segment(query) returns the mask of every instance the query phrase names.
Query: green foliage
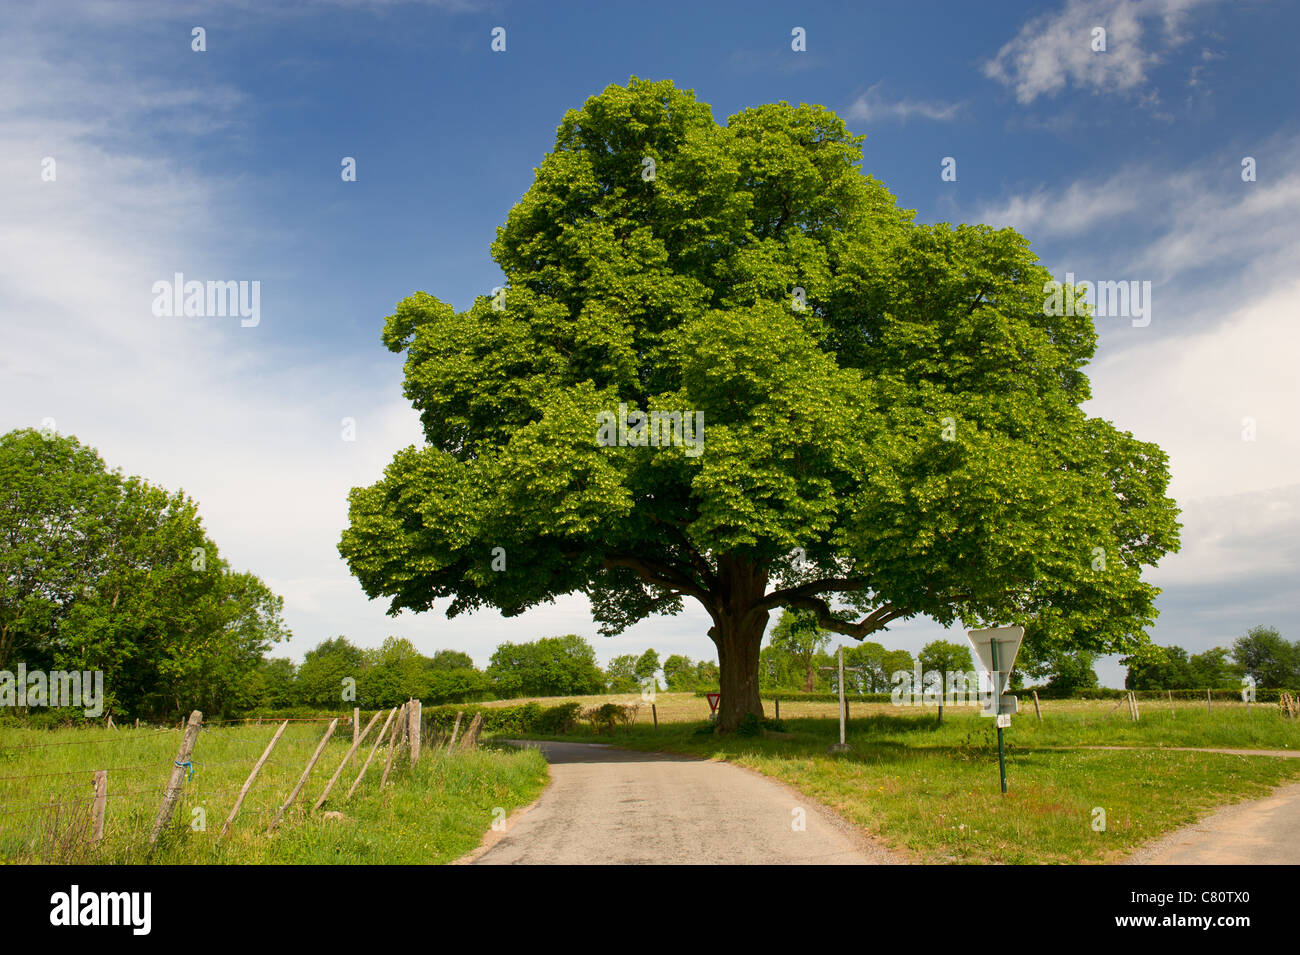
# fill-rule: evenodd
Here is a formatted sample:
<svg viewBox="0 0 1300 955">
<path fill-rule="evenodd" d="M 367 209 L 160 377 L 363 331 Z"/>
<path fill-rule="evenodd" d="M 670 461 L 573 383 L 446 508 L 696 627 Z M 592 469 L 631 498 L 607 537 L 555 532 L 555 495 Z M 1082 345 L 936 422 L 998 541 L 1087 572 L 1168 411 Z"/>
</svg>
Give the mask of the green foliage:
<svg viewBox="0 0 1300 955">
<path fill-rule="evenodd" d="M 232 571 L 205 532 L 195 502 L 180 492 L 173 493 L 107 468 L 96 452 L 73 438 L 23 429 L 0 436 L 0 658 L 0 670 L 22 661 L 31 669 L 103 670 L 107 711 L 119 716 L 166 716 L 196 708 L 214 716 L 235 711 L 256 702 L 256 672 L 269 646 L 290 636 L 281 619 L 282 603 L 255 575 Z"/>
<path fill-rule="evenodd" d="M 720 611 L 710 635 L 750 672 L 725 675 L 728 687 L 751 686 L 767 614 L 782 608 L 814 613 L 819 627 L 861 639 L 894 620 L 925 614 L 942 624 L 1034 620 L 1047 646 L 1095 653 L 1133 650 L 1155 616 L 1155 594 L 1140 572 L 1177 547 L 1178 528 L 1164 451 L 1082 411 L 1096 336 L 1087 308 L 1070 315 L 1044 315 L 1043 288 L 1052 278 L 1017 232 L 977 225 L 917 225 L 880 183 L 859 171 L 862 141 L 825 107 L 779 103 L 743 110 L 720 125 L 690 91 L 634 78 L 567 113 L 530 189 L 510 212 L 491 249 L 507 283 L 503 310 L 481 295 L 464 313 L 424 291 L 400 301 L 382 329 L 385 347 L 406 355 L 405 394 L 421 416 L 425 443 L 398 452 L 377 484 L 353 490 L 339 550 L 369 596 L 388 598 L 391 610 L 425 611 L 447 597 L 449 616 L 490 606 L 512 616 L 572 591 L 587 594 L 603 633 L 614 634 L 653 614 L 680 612 L 684 595 Z M 598 415 L 619 408 L 704 413 L 704 447 L 606 447 L 595 440 Z M 722 724 L 733 729 L 756 695 L 724 694 Z M 496 546 L 509 554 L 509 572 L 491 570 Z M 645 156 L 656 158 L 656 180 L 640 178 Z"/>
<path fill-rule="evenodd" d="M 636 673 L 637 657 L 631 654 L 624 654 L 612 658 L 606 670 L 606 686 L 609 691 L 617 693 L 634 691 L 638 686 Z"/>
<path fill-rule="evenodd" d="M 1292 686 L 1300 682 L 1300 642 L 1293 644 L 1285 640 L 1274 627 L 1258 626 L 1250 629 L 1247 634 L 1234 642 L 1232 650 L 1234 660 L 1243 673 L 1254 679 L 1257 686 L 1274 688 Z"/>
<path fill-rule="evenodd" d="M 572 731 L 576 725 L 582 708 L 581 704 L 577 702 L 568 702 L 542 710 L 535 723 L 534 730 L 542 735 L 562 735 Z"/>
<path fill-rule="evenodd" d="M 594 648 L 579 636 L 570 634 L 561 637 L 543 638 L 530 643 L 515 644 L 507 642 L 497 646 L 486 671 L 499 697 L 580 695 L 600 693 L 605 680 L 596 662 Z"/>
<path fill-rule="evenodd" d="M 768 647 L 760 653 L 760 686 L 769 687 L 800 688 L 810 692 L 819 682 L 818 666 L 830 639 L 830 634 L 819 627 L 815 613 L 807 610 L 785 610 L 781 615 L 771 634 Z"/>
<path fill-rule="evenodd" d="M 658 652 L 651 648 L 646 650 L 636 661 L 634 668 L 635 677 L 639 685 L 655 678 L 660 668 Z"/>
<path fill-rule="evenodd" d="M 1201 688 L 1220 689 L 1240 686 L 1240 673 L 1238 668 L 1228 660 L 1229 651 L 1221 647 L 1215 647 L 1201 653 L 1192 655 L 1189 661 L 1190 686 Z"/>
<path fill-rule="evenodd" d="M 949 673 L 971 671 L 974 667 L 970 645 L 941 640 L 935 640 L 925 645 L 917 657 L 923 672 L 933 671 L 941 673 L 946 677 Z"/>
<path fill-rule="evenodd" d="M 892 675 L 901 671 L 912 672 L 915 660 L 907 650 L 890 650 L 878 643 L 867 641 L 858 646 L 844 649 L 845 665 L 857 670 L 846 670 L 846 693 L 862 694 L 889 694 L 893 686 Z"/>
<path fill-rule="evenodd" d="M 1129 689 L 1154 690 L 1186 689 L 1195 686 L 1187 650 L 1177 646 L 1164 647 L 1148 643 L 1143 645 L 1133 654 L 1118 661 L 1127 667 L 1125 687 Z"/>
<path fill-rule="evenodd" d="M 605 703 L 582 711 L 581 718 L 597 733 L 612 733 L 618 725 L 630 726 L 636 714 L 636 707 L 611 703 Z"/>
<path fill-rule="evenodd" d="M 337 707 L 348 701 L 344 699 L 343 692 L 348 680 L 357 681 L 366 662 L 364 651 L 349 642 L 346 637 L 341 636 L 325 641 L 307 652 L 297 674 L 297 695 L 300 702 L 323 707 Z M 357 703 L 366 702 L 358 698 Z"/>
</svg>

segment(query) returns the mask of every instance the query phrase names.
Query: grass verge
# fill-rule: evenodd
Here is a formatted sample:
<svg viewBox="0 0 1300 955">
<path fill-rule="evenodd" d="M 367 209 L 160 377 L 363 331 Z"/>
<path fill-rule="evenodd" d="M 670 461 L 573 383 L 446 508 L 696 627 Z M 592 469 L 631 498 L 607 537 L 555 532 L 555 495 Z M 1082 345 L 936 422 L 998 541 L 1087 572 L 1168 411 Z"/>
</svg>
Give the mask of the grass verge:
<svg viewBox="0 0 1300 955">
<path fill-rule="evenodd" d="M 274 834 L 267 835 L 267 825 L 296 783 L 324 729 L 318 725 L 291 725 L 253 786 L 227 838 L 218 835 L 241 785 L 276 727 L 269 726 L 203 729 L 193 752 L 194 776 L 187 780 L 170 825 L 152 850 L 147 841 L 180 736 L 179 731 L 125 730 L 0 731 L 0 862 L 138 864 L 433 864 L 450 862 L 477 846 L 495 817 L 535 800 L 548 782 L 547 767 L 538 752 L 490 747 L 446 756 L 427 749 L 414 769 L 404 748 L 398 751 L 387 787 L 378 789 L 387 753 L 381 747 L 352 799 L 345 797 L 370 747 L 361 747 L 319 813 L 311 808 L 347 752 L 351 738 L 332 740 Z M 110 770 L 104 840 L 95 846 L 89 842 L 91 775 L 96 767 Z M 330 810 L 343 818 L 324 817 Z"/>
</svg>

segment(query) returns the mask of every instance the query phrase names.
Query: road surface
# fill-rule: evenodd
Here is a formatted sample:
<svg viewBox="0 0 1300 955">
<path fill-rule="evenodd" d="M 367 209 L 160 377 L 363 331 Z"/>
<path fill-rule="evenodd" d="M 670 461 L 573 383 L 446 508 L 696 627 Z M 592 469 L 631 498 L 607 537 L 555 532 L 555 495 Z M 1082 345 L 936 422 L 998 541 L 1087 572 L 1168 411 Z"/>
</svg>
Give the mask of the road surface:
<svg viewBox="0 0 1300 955">
<path fill-rule="evenodd" d="M 1271 865 L 1276 864 L 1294 865 L 1300 858 L 1300 783 L 1280 787 L 1267 797 L 1233 805 L 1216 811 L 1199 822 L 1170 834 L 1139 850 L 1127 860 L 1129 864 L 1220 865 L 1231 864 Z"/>
<path fill-rule="evenodd" d="M 481 848 L 461 861 L 476 864 L 887 864 L 902 861 L 787 786 L 732 765 L 668 753 L 641 753 L 601 744 L 520 742 L 540 749 L 550 764 L 552 783 L 537 802 L 510 819 L 505 833 L 490 833 Z"/>
</svg>

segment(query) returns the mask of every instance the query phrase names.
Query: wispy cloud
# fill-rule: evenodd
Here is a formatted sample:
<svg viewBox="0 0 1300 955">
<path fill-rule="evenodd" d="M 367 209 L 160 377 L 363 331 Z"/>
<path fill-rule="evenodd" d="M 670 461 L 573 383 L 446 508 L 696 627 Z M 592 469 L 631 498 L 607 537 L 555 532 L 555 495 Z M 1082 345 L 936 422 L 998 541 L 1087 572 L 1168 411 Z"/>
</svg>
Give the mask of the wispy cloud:
<svg viewBox="0 0 1300 955">
<path fill-rule="evenodd" d="M 1146 84 L 1150 69 L 1161 61 L 1164 50 L 1186 41 L 1185 14 L 1191 9 L 1214 0 L 1067 0 L 1065 8 L 1033 18 L 984 65 L 985 75 L 1015 89 L 1017 101 L 1028 104 L 1041 96 L 1055 95 L 1070 85 L 1097 93 L 1139 94 Z M 1105 29 L 1105 52 L 1093 50 L 1093 30 Z M 1147 28 L 1159 20 L 1159 32 L 1153 37 Z M 1148 94 L 1146 100 L 1153 103 L 1155 98 Z"/>
<path fill-rule="evenodd" d="M 890 100 L 880 91 L 881 83 L 876 83 L 856 99 L 845 111 L 846 118 L 866 122 L 896 120 L 905 122 L 910 119 L 917 118 L 935 121 L 951 121 L 959 115 L 963 104 L 911 99 L 906 98 Z"/>
</svg>

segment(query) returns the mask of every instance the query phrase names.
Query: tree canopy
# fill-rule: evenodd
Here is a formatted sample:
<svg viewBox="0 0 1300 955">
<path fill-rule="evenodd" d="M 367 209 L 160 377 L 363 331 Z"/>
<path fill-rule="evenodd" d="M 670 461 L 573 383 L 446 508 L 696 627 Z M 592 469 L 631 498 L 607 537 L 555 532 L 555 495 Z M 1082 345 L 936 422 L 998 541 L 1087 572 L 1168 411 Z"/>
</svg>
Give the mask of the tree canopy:
<svg viewBox="0 0 1300 955">
<path fill-rule="evenodd" d="M 1162 450 L 1082 411 L 1096 335 L 1088 309 L 1050 316 L 1042 303 L 1051 278 L 1017 232 L 980 225 L 919 224 L 879 182 L 860 170 L 862 140 L 824 106 L 775 103 L 742 110 L 721 126 L 691 92 L 634 78 L 567 112 L 529 190 L 510 212 L 491 249 L 506 282 L 462 311 L 423 291 L 402 300 L 383 326 L 383 344 L 406 357 L 405 393 L 420 414 L 426 443 L 397 452 L 378 484 L 353 490 L 340 550 L 368 595 L 388 597 L 390 612 L 429 610 L 442 599 L 450 616 L 487 606 L 512 616 L 564 594 L 584 593 L 604 633 L 617 633 L 651 614 L 678 614 L 689 597 L 708 612 L 721 670 L 720 726 L 733 730 L 747 712 L 761 714 L 757 657 L 769 614 L 782 608 L 812 612 L 820 628 L 861 640 L 898 619 L 925 614 L 942 624 L 1004 624 L 1035 617 L 1053 643 L 1100 652 L 1129 650 L 1154 618 L 1156 592 L 1140 573 L 1178 545 L 1176 513 Z M 645 442 L 644 412 L 703 417 L 702 445 Z M 627 441 L 610 447 L 597 430 L 611 413 L 627 414 Z"/>
<path fill-rule="evenodd" d="M 194 500 L 108 468 L 98 454 L 75 438 L 23 429 L 0 437 L 0 670 L 21 659 L 30 669 L 103 671 L 107 712 L 148 717 L 198 708 L 213 714 L 235 711 L 252 701 L 252 677 L 268 647 L 290 635 L 281 618 L 282 602 L 256 576 L 231 569 L 204 530 Z"/>
</svg>

